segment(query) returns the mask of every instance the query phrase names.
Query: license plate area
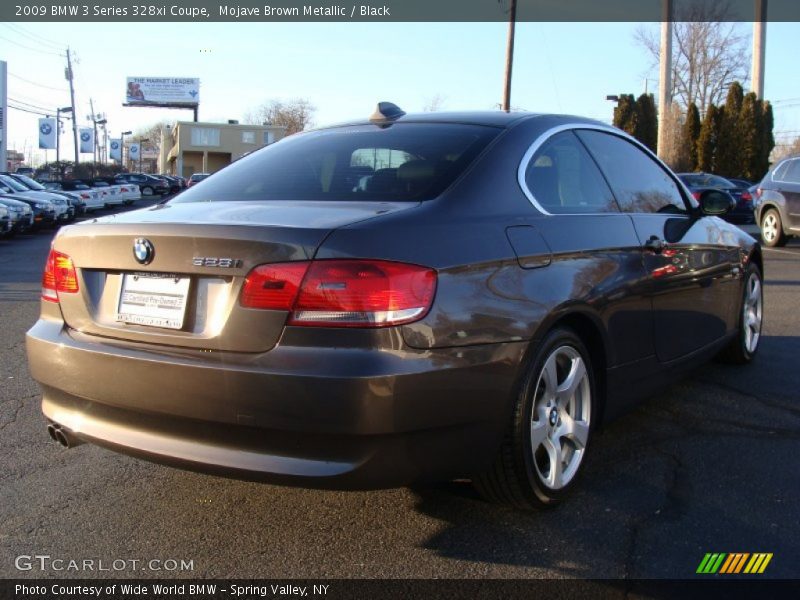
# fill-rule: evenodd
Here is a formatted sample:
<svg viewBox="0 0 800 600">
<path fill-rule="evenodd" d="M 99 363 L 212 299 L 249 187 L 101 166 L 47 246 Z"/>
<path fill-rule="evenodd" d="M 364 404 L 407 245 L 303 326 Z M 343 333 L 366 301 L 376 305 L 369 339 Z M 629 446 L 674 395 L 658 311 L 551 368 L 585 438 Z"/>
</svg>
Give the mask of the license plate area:
<svg viewBox="0 0 800 600">
<path fill-rule="evenodd" d="M 190 278 L 172 274 L 136 272 L 123 274 L 116 321 L 144 326 L 177 329 L 183 329 L 189 294 Z"/>
</svg>

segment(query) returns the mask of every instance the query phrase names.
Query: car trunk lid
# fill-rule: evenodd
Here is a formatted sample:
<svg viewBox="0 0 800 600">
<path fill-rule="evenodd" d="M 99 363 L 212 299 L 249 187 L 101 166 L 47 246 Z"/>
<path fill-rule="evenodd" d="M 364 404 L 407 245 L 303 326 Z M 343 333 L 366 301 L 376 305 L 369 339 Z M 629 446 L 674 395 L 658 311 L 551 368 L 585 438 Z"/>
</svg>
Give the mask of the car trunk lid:
<svg viewBox="0 0 800 600">
<path fill-rule="evenodd" d="M 169 204 L 111 216 L 64 228 L 56 239 L 54 249 L 69 256 L 76 267 L 80 290 L 75 294 L 59 294 L 60 309 L 68 326 L 83 333 L 145 343 L 219 351 L 264 352 L 275 346 L 286 322 L 287 312 L 242 308 L 238 300 L 246 275 L 255 265 L 311 259 L 329 232 L 339 227 L 416 206 L 409 202 L 323 202 L 273 201 L 269 202 L 215 202 Z M 151 256 L 135 256 L 136 241 L 140 250 L 149 244 Z"/>
</svg>

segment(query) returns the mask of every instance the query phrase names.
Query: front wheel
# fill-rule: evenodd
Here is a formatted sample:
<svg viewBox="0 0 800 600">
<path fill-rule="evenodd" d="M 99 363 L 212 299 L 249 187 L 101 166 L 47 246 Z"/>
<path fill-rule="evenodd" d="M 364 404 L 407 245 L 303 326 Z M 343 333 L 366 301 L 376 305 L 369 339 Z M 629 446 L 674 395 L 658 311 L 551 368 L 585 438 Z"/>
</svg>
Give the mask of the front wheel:
<svg viewBox="0 0 800 600">
<path fill-rule="evenodd" d="M 140 192 L 142 196 L 148 196 L 148 197 L 153 195 L 154 191 L 152 187 L 144 187 L 142 188 L 141 188 Z"/>
<path fill-rule="evenodd" d="M 552 507 L 559 503 L 572 488 L 584 459 L 591 433 L 594 410 L 595 384 L 591 358 L 581 339 L 570 328 L 557 328 L 549 333 L 537 350 L 525 375 L 515 402 L 512 418 L 507 434 L 491 468 L 473 479 L 474 486 L 488 500 L 527 509 Z"/>
<path fill-rule="evenodd" d="M 763 286 L 761 273 L 757 265 L 750 263 L 746 269 L 745 282 L 739 314 L 739 321 L 737 335 L 720 354 L 720 359 L 726 362 L 734 364 L 746 364 L 753 359 L 758 349 L 763 321 Z"/>
</svg>

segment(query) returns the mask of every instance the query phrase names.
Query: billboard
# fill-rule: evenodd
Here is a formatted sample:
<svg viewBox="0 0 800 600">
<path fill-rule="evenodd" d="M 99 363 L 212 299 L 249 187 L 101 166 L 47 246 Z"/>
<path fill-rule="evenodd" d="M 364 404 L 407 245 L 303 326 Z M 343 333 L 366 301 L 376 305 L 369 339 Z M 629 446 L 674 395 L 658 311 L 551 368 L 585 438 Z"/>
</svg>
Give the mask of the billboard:
<svg viewBox="0 0 800 600">
<path fill-rule="evenodd" d="M 109 142 L 109 157 L 113 160 L 117 161 L 121 161 L 121 138 L 112 138 Z"/>
<path fill-rule="evenodd" d="M 39 149 L 52 149 L 56 148 L 56 120 L 52 118 L 38 118 L 39 144 Z"/>
<path fill-rule="evenodd" d="M 79 153 L 94 153 L 94 133 L 93 129 L 89 128 L 81 128 L 79 131 L 80 146 Z"/>
<path fill-rule="evenodd" d="M 200 83 L 198 78 L 168 78 L 146 77 L 127 77 L 126 100 L 128 104 L 145 106 L 149 105 L 172 104 L 194 106 L 199 104 L 199 87 Z"/>
</svg>

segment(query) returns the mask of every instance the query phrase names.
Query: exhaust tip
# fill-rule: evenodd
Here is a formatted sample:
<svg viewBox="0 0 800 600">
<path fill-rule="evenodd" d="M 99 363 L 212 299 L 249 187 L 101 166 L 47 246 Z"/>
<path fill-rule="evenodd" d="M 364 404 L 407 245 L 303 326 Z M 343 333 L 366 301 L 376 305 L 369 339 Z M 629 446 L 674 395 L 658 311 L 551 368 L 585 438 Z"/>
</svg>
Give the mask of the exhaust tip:
<svg viewBox="0 0 800 600">
<path fill-rule="evenodd" d="M 52 423 L 47 426 L 48 433 L 52 439 L 66 449 L 73 448 L 83 443 L 83 441 L 77 437 L 69 430 L 55 423 Z"/>
<path fill-rule="evenodd" d="M 65 448 L 69 448 L 70 444 L 68 439 L 61 428 L 55 431 L 56 440 L 59 444 Z"/>
<path fill-rule="evenodd" d="M 47 427 L 47 432 L 50 437 L 53 441 L 58 442 L 58 440 L 56 434 L 56 428 L 54 425 L 50 424 Z"/>
</svg>

